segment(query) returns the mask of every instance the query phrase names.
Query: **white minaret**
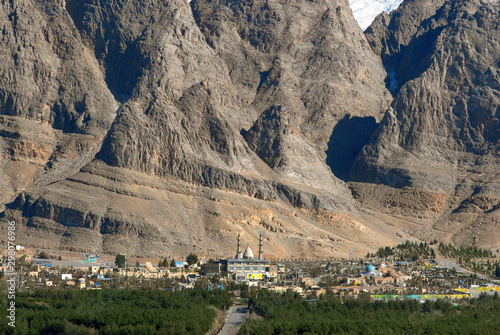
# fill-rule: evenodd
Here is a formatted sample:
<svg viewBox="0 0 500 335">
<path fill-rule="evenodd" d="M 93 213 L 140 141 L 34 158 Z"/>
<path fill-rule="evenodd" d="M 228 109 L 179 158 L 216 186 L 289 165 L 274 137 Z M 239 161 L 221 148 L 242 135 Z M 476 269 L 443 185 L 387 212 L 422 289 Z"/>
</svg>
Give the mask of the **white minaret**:
<svg viewBox="0 0 500 335">
<path fill-rule="evenodd" d="M 262 249 L 263 239 L 262 234 L 260 234 L 259 246 L 259 250 L 258 259 L 261 260 L 263 259 Z"/>
</svg>

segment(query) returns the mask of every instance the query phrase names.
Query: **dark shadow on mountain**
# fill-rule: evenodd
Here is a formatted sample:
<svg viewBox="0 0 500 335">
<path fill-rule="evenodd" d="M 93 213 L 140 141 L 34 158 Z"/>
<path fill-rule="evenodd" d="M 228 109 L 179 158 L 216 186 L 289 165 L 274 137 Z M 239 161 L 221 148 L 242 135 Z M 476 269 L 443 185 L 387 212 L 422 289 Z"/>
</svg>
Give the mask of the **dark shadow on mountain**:
<svg viewBox="0 0 500 335">
<path fill-rule="evenodd" d="M 387 89 L 395 96 L 406 82 L 419 78 L 433 64 L 435 51 L 435 44 L 444 27 L 438 27 L 425 32 L 417 37 L 413 38 L 407 46 L 400 46 L 400 51 L 391 55 L 382 55 L 382 61 L 388 75 L 385 81 Z M 428 25 L 429 20 L 424 20 L 422 25 Z"/>
<path fill-rule="evenodd" d="M 330 138 L 326 152 L 327 156 L 326 162 L 335 176 L 342 180 L 347 181 L 349 176 L 349 172 L 357 155 L 369 141 L 373 132 L 378 125 L 374 117 L 351 117 L 347 115 L 336 125 Z"/>
<path fill-rule="evenodd" d="M 130 99 L 132 92 L 137 85 L 144 71 L 151 63 L 150 55 L 147 51 L 143 50 L 144 37 L 140 36 L 133 39 L 128 35 L 120 33 L 122 27 L 119 19 L 113 13 L 112 3 L 103 3 L 102 8 L 99 9 L 106 18 L 102 20 L 101 25 L 98 30 L 94 30 L 93 22 L 89 17 L 96 15 L 94 6 L 99 2 L 83 1 L 68 1 L 66 8 L 76 27 L 79 31 L 83 40 L 87 42 L 89 48 L 93 49 L 95 56 L 102 64 L 104 68 L 105 80 L 110 91 L 118 102 L 123 103 Z M 143 28 L 143 35 L 150 33 L 146 24 Z"/>
</svg>

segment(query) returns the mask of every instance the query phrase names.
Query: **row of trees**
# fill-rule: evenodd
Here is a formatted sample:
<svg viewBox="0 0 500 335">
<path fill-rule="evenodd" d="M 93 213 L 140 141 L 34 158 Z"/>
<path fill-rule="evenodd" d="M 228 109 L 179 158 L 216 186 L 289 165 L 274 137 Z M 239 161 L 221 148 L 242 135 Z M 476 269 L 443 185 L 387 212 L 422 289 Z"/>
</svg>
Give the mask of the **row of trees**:
<svg viewBox="0 0 500 335">
<path fill-rule="evenodd" d="M 250 309 L 265 319 L 263 320 L 249 319 L 241 328 L 240 334 L 385 334 L 500 334 L 500 320 L 498 312 L 500 308 L 500 297 L 496 296 L 482 296 L 478 299 L 473 299 L 456 307 L 449 302 L 443 300 L 427 301 L 423 304 L 415 300 L 371 301 L 367 298 L 363 298 L 341 302 L 337 298 L 315 301 L 306 301 L 296 294 L 278 294 L 266 291 L 260 291 L 250 301 Z"/>
<path fill-rule="evenodd" d="M 459 261 L 462 266 L 467 268 L 475 272 L 482 273 L 487 275 L 494 276 L 500 278 L 500 262 L 498 261 L 494 262 L 488 258 L 486 261 L 475 261 L 468 259 L 464 260 L 460 259 Z"/>
<path fill-rule="evenodd" d="M 7 318 L 0 319 L 0 334 L 161 334 L 205 334 L 210 328 L 217 314 L 217 310 L 228 308 L 231 303 L 231 294 L 227 291 L 215 290 L 211 291 L 203 290 L 192 290 L 177 292 L 154 290 L 129 290 L 125 289 L 117 290 L 78 290 L 62 291 L 38 290 L 33 293 L 17 293 L 16 298 L 16 328 L 7 326 Z M 6 294 L 1 296 L 2 304 L 5 305 Z"/>
<path fill-rule="evenodd" d="M 434 249 L 429 246 L 434 243 L 432 243 L 429 245 L 425 242 L 420 243 L 407 241 L 394 247 L 390 247 L 388 246 L 379 248 L 379 250 L 374 254 L 367 253 L 367 257 L 372 257 L 387 258 L 392 257 L 401 260 L 410 260 L 414 261 L 421 258 L 435 258 L 435 253 Z"/>
<path fill-rule="evenodd" d="M 407 241 L 394 247 L 382 247 L 375 253 L 368 253 L 367 258 L 371 257 L 388 258 L 390 257 L 401 260 L 416 260 L 420 258 L 435 258 L 436 256 L 434 248 L 430 246 L 439 244 L 437 240 L 432 241 L 428 245 L 427 242 L 419 242 L 421 243 Z M 480 248 L 470 246 L 468 247 L 463 247 L 456 248 L 450 244 L 446 245 L 440 241 L 438 248 L 439 252 L 445 256 L 452 258 L 459 258 L 467 261 L 476 258 L 494 258 L 495 256 L 492 251 Z"/>
<path fill-rule="evenodd" d="M 494 258 L 495 256 L 492 251 L 480 248 L 470 246 L 468 247 L 463 247 L 456 248 L 450 244 L 446 245 L 441 242 L 438 248 L 441 253 L 446 256 L 452 258 L 461 258 L 467 260 L 478 258 Z"/>
</svg>

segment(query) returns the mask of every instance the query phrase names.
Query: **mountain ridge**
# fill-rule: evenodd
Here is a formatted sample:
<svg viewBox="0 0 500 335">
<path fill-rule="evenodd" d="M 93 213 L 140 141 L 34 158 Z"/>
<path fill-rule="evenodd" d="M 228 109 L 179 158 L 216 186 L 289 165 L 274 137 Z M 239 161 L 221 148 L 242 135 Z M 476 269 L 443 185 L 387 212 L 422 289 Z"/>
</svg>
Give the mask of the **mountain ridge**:
<svg viewBox="0 0 500 335">
<path fill-rule="evenodd" d="M 403 3 L 397 12 L 389 16 L 380 16 L 367 31 L 367 37 L 375 51 L 381 53 L 385 67 L 393 72 L 396 85 L 392 111 L 388 113 L 369 144 L 358 158 L 351 173 L 354 180 L 380 183 L 398 188 L 410 187 L 439 192 L 447 199 L 448 207 L 436 221 L 433 227 L 452 232 L 457 243 L 476 243 L 478 235 L 493 244 L 499 239 L 495 229 L 498 225 L 498 193 L 493 189 L 498 189 L 499 137 L 498 116 L 499 96 L 498 85 L 498 61 L 500 54 L 495 46 L 498 40 L 494 32 L 498 30 L 498 3 L 478 1 L 415 1 Z M 403 26 L 406 30 L 397 29 Z"/>
<path fill-rule="evenodd" d="M 17 8 L 35 8 L 49 18 L 56 11 L 61 24 L 73 27 L 74 45 L 86 50 L 84 63 L 92 64 L 109 99 L 106 126 L 95 138 L 90 152 L 73 139 L 77 159 L 64 157 L 72 168 L 55 164 L 50 178 L 42 172 L 38 183 L 27 182 L 25 192 L 20 192 L 2 215 L 19 221 L 19 243 L 69 249 L 132 253 L 138 255 L 183 255 L 192 252 L 218 258 L 231 253 L 235 234 L 242 233 L 246 240 L 263 232 L 266 236 L 265 247 L 269 257 L 290 256 L 304 258 L 343 256 L 410 239 L 428 239 L 438 235 L 444 241 L 498 248 L 494 227 L 498 210 L 495 174 L 495 156 L 481 155 L 480 142 L 494 149 L 495 126 L 488 122 L 483 143 L 471 136 L 473 151 L 457 154 L 451 139 L 434 142 L 434 150 L 425 146 L 434 138 L 409 126 L 422 107 L 421 123 L 431 129 L 433 117 L 446 125 L 446 120 L 432 107 L 442 100 L 417 100 L 419 86 L 447 93 L 458 82 L 449 78 L 446 88 L 432 77 L 447 78 L 439 64 L 443 54 L 433 54 L 433 45 L 442 45 L 451 56 L 455 48 L 438 39 L 460 19 L 455 13 L 470 12 L 479 25 L 466 24 L 464 29 L 473 33 L 494 24 L 494 5 L 451 4 L 447 1 L 406 1 L 393 13 L 380 15 L 363 35 L 346 1 L 219 1 L 195 0 L 191 2 L 158 0 L 146 3 L 111 0 L 66 1 L 57 7 L 44 7 L 41 0 L 24 0 Z M 481 73 L 490 74 L 470 81 L 470 88 L 492 87 L 485 101 L 494 101 L 495 63 Z M 422 62 L 412 64 L 412 49 L 427 53 Z M 483 120 L 467 128 L 474 135 Z M 408 25 L 416 13 L 423 23 Z M 5 17 L 19 9 L 4 7 Z M 471 67 L 484 68 L 482 57 Z M 484 35 L 488 43 L 496 40 L 492 33 Z M 87 113 L 97 113 L 101 109 L 92 105 Z M 25 122 L 26 116 L 15 116 L 16 122 Z M 21 154 L 16 152 L 9 160 L 15 162 Z M 79 76 L 85 84 L 96 82 Z M 488 181 L 479 176 L 487 171 Z M 465 89 L 457 95 L 467 98 Z M 481 55 L 486 48 L 478 46 Z"/>
</svg>

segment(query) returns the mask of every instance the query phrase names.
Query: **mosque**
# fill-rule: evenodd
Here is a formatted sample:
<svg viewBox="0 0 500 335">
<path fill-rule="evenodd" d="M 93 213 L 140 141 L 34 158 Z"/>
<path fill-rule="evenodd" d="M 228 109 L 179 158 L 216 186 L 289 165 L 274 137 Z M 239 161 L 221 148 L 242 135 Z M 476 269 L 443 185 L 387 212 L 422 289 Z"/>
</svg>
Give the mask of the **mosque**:
<svg viewBox="0 0 500 335">
<path fill-rule="evenodd" d="M 383 275 L 379 272 L 375 272 L 378 270 L 371 264 L 370 264 L 365 268 L 365 272 L 360 275 L 367 277 L 365 278 L 369 279 L 373 279 L 378 276 L 379 276 Z M 379 268 L 379 271 L 382 271 L 383 267 L 385 268 L 385 265 L 382 264 Z"/>
<path fill-rule="evenodd" d="M 262 248 L 263 242 L 262 233 L 260 236 L 258 257 L 256 258 L 249 245 L 245 250 L 244 253 L 241 253 L 241 237 L 239 233 L 237 244 L 237 250 L 234 259 L 230 259 L 226 260 L 227 272 L 237 280 L 262 280 L 267 276 L 269 276 L 270 260 L 264 260 Z"/>
</svg>

